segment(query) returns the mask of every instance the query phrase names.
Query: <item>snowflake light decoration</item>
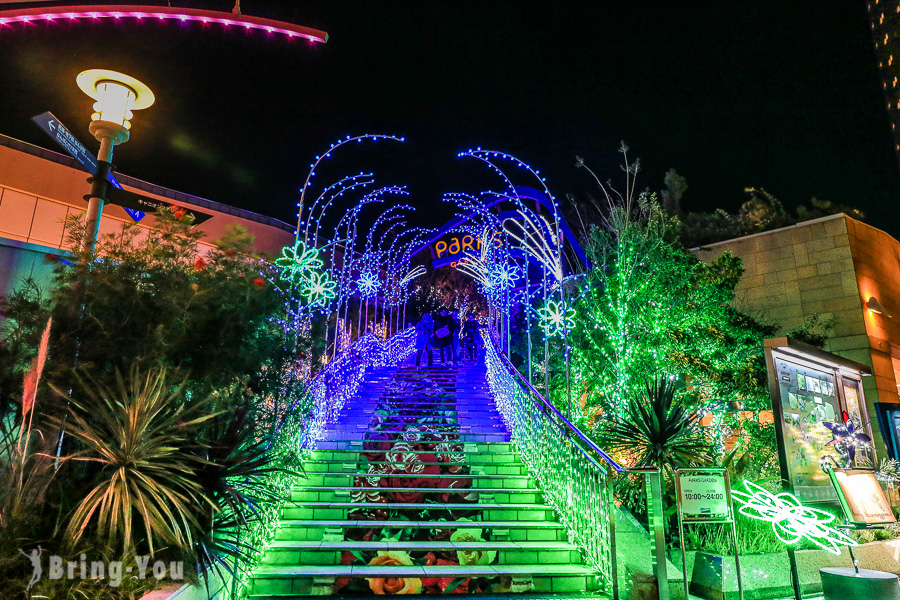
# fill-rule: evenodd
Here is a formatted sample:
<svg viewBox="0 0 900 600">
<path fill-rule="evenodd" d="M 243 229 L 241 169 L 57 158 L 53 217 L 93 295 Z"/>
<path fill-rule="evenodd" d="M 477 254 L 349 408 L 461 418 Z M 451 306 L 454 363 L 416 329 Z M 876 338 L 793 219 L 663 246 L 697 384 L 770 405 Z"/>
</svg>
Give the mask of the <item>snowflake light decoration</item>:
<svg viewBox="0 0 900 600">
<path fill-rule="evenodd" d="M 307 300 L 310 305 L 321 304 L 325 304 L 330 300 L 335 297 L 336 284 L 329 276 L 327 272 L 315 272 L 310 275 L 304 290 Z"/>
<path fill-rule="evenodd" d="M 312 273 L 322 270 L 323 264 L 318 255 L 318 248 L 307 248 L 303 241 L 298 240 L 293 247 L 283 247 L 281 257 L 275 260 L 275 264 L 279 269 L 279 278 L 293 285 L 298 285 L 302 287 L 308 287 L 307 281 Z"/>
<path fill-rule="evenodd" d="M 552 300 L 548 300 L 545 307 L 538 309 L 537 312 L 540 319 L 540 325 L 544 330 L 546 336 L 552 336 L 558 333 L 561 335 L 575 328 L 575 310 L 570 308 L 564 312 L 562 302 L 556 302 Z"/>
<path fill-rule="evenodd" d="M 358 288 L 364 297 L 368 297 L 373 295 L 377 292 L 381 285 L 376 275 L 370 272 L 366 272 L 361 275 L 357 281 Z"/>
<path fill-rule="evenodd" d="M 516 268 L 512 266 L 494 265 L 489 271 L 489 277 L 493 287 L 495 285 L 502 288 L 512 287 L 516 281 L 520 279 L 520 277 Z"/>
<path fill-rule="evenodd" d="M 840 555 L 840 545 L 855 547 L 859 544 L 843 532 L 829 525 L 836 519 L 834 515 L 821 510 L 803 506 L 795 496 L 787 492 L 774 494 L 755 483 L 745 479 L 744 485 L 748 492 L 733 491 L 732 496 L 740 505 L 739 512 L 747 517 L 771 523 L 774 531 L 779 540 L 788 545 L 795 544 L 803 539 L 807 539 L 819 547 L 835 555 Z"/>
<path fill-rule="evenodd" d="M 855 463 L 856 448 L 867 448 L 871 442 L 871 438 L 866 434 L 859 431 L 850 418 L 846 411 L 842 413 L 842 422 L 830 423 L 826 422 L 822 424 L 832 432 L 833 438 L 826 446 L 833 446 L 842 456 L 846 456 L 851 464 Z"/>
</svg>

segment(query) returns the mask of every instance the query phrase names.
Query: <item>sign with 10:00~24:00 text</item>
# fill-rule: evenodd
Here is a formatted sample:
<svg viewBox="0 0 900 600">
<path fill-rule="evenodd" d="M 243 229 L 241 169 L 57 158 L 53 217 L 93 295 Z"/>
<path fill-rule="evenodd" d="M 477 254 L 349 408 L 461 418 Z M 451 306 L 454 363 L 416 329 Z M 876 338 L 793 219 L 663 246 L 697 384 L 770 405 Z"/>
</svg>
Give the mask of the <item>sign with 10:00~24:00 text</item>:
<svg viewBox="0 0 900 600">
<path fill-rule="evenodd" d="M 678 474 L 681 511 L 683 521 L 722 521 L 731 519 L 731 513 L 728 503 L 727 484 L 724 472 L 708 471 L 710 472 L 690 472 Z"/>
</svg>

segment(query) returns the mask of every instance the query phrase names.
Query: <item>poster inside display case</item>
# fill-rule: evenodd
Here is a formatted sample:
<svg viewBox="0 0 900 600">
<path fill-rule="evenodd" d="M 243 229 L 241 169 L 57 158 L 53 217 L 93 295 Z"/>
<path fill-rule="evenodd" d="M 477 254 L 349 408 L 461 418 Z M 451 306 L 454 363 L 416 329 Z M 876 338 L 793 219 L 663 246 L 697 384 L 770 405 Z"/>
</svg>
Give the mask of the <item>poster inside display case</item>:
<svg viewBox="0 0 900 600">
<path fill-rule="evenodd" d="M 835 455 L 834 448 L 825 445 L 832 440 L 832 432 L 823 425 L 840 419 L 841 410 L 837 395 L 837 388 L 834 374 L 814 369 L 777 358 L 776 363 L 781 399 L 781 416 L 786 458 L 795 495 L 802 500 L 837 500 L 828 476 L 820 467 L 820 459 L 827 454 Z"/>
<path fill-rule="evenodd" d="M 843 411 L 847 411 L 854 423 L 861 425 L 865 424 L 865 404 L 859 377 L 865 373 L 864 366 L 787 338 L 766 341 L 773 414 L 776 420 L 782 476 L 789 484 L 789 488 L 801 502 L 836 502 L 838 498 L 827 473 L 821 469 L 820 460 L 828 454 L 841 462 L 836 449 L 828 444 L 833 438 L 832 432 L 823 424 L 841 422 Z M 874 458 L 868 451 L 856 454 L 858 461 Z M 784 342 L 780 347 L 774 342 Z"/>
</svg>

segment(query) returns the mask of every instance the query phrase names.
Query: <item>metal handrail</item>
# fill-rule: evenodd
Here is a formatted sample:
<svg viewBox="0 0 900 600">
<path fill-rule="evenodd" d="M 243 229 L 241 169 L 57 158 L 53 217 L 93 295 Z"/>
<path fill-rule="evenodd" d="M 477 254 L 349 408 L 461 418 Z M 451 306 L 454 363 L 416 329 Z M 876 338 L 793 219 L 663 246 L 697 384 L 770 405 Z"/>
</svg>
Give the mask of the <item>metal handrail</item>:
<svg viewBox="0 0 900 600">
<path fill-rule="evenodd" d="M 614 598 L 618 598 L 615 552 L 615 523 L 610 483 L 612 473 L 600 461 L 600 454 L 592 456 L 591 447 L 581 443 L 584 437 L 572 434 L 576 429 L 562 420 L 553 419 L 553 415 L 560 415 L 548 403 L 525 398 L 533 392 L 533 388 L 522 386 L 514 375 L 506 360 L 486 335 L 488 381 L 498 409 L 511 435 L 522 461 L 541 490 L 546 502 L 552 507 L 566 531 L 569 539 L 580 549 L 585 560 L 612 589 Z"/>
<path fill-rule="evenodd" d="M 414 352 L 415 329 L 411 327 L 382 342 L 374 333 L 369 333 L 357 339 L 314 377 L 307 386 L 293 390 L 297 397 L 278 420 L 271 434 L 268 448 L 278 452 L 294 452 L 303 453 L 314 450 L 327 425 L 334 422 L 346 402 L 356 394 L 364 378 L 367 368 L 399 364 L 402 359 Z M 275 535 L 275 527 L 289 498 L 296 474 L 285 471 L 273 471 L 263 476 L 269 489 L 275 490 L 275 499 L 258 507 L 257 518 L 241 528 L 239 540 L 253 550 L 247 560 L 234 557 L 233 580 L 229 585 L 231 600 L 243 597 L 251 573 L 261 562 L 265 550 Z"/>
<path fill-rule="evenodd" d="M 498 347 L 491 335 L 485 331 L 485 340 L 494 356 L 498 358 L 501 365 L 520 384 L 534 407 L 561 431 L 565 438 L 580 440 L 584 445 L 574 444 L 581 454 L 598 468 L 605 480 L 606 490 L 602 493 L 608 503 L 610 561 L 608 574 L 611 578 L 613 598 L 619 600 L 619 591 L 616 558 L 615 523 L 612 494 L 606 470 L 591 456 L 590 451 L 602 458 L 614 471 L 620 474 L 635 474 L 642 475 L 647 489 L 647 511 L 652 543 L 651 560 L 651 567 L 659 586 L 660 600 L 669 600 L 669 595 L 663 518 L 661 469 L 655 466 L 630 468 L 622 466 L 604 451 L 576 426 L 572 423 L 536 389 L 511 363 Z M 603 572 L 603 565 L 597 562 L 598 557 L 587 557 Z M 579 544 L 587 553 L 589 544 L 584 544 L 584 540 L 579 540 Z"/>
<path fill-rule="evenodd" d="M 556 424 L 568 433 L 572 433 L 587 445 L 588 449 L 600 456 L 611 467 L 618 473 L 634 472 L 635 470 L 624 467 L 618 463 L 597 445 L 583 432 L 573 424 L 528 381 L 511 363 L 506 356 L 498 352 L 503 364 L 541 403 L 535 402 L 544 412 L 549 411 L 562 422 Z"/>
</svg>

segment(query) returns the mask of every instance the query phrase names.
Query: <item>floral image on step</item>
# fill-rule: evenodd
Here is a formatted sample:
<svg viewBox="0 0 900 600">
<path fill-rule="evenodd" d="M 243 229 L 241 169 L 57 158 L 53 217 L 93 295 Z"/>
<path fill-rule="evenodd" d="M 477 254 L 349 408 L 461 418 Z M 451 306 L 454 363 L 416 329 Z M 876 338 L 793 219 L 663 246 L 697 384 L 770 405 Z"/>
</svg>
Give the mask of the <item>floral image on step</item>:
<svg viewBox="0 0 900 600">
<path fill-rule="evenodd" d="M 457 526 L 483 521 L 483 509 L 479 508 L 479 494 L 472 491 L 475 476 L 466 462 L 465 445 L 461 439 L 453 385 L 425 378 L 392 382 L 380 400 L 366 432 L 357 472 L 366 474 L 354 478 L 351 502 L 360 506 L 349 511 L 348 519 L 373 522 L 372 528 L 364 526 L 346 529 L 345 540 L 369 542 L 391 542 L 402 550 L 343 551 L 340 564 L 375 567 L 464 566 L 485 566 L 497 563 L 497 552 L 477 547 L 477 543 L 492 540 L 492 531 L 475 526 Z M 335 585 L 335 592 L 344 595 L 466 594 L 502 591 L 504 582 L 498 577 L 425 577 L 400 574 L 393 573 L 382 578 L 340 578 Z M 454 544 L 467 542 L 467 547 L 455 550 Z M 390 520 L 392 528 L 381 527 Z M 403 527 L 403 521 L 411 522 L 409 527 Z M 430 526 L 417 526 L 422 522 Z"/>
</svg>

